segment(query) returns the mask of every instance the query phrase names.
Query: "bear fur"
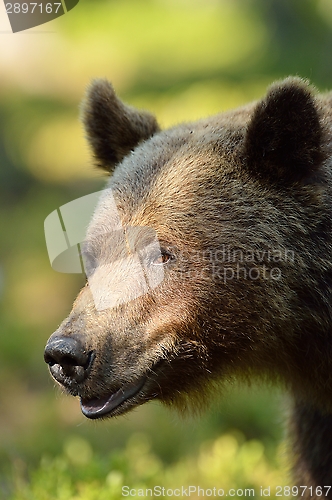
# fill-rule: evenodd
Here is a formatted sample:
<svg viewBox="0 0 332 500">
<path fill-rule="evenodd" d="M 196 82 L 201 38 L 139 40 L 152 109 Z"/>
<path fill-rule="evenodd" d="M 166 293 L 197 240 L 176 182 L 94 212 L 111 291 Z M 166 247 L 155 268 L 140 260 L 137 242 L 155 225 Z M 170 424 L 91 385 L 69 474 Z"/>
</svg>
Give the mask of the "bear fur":
<svg viewBox="0 0 332 500">
<path fill-rule="evenodd" d="M 271 85 L 263 99 L 233 111 L 161 131 L 154 117 L 123 104 L 116 96 L 111 85 L 102 79 L 92 83 L 83 106 L 83 119 L 96 163 L 111 175 L 107 185 L 111 189 L 123 227 L 153 228 L 160 245 L 160 256 L 150 257 L 149 266 L 161 266 L 164 276 L 159 285 L 131 301 L 103 310 L 96 309 L 88 281 L 77 297 L 71 313 L 49 340 L 45 355 L 53 376 L 73 395 L 80 396 L 83 413 L 90 418 L 118 415 L 154 398 L 181 408 L 205 406 L 207 395 L 215 384 L 232 378 L 271 380 L 287 387 L 294 401 L 290 429 L 294 452 L 294 474 L 297 485 L 315 486 L 332 485 L 332 263 L 331 198 L 332 94 L 318 94 L 306 81 L 291 77 Z M 115 236 L 107 190 L 101 198 L 87 232 L 87 248 L 95 269 L 115 258 L 120 239 Z M 302 498 L 317 498 L 306 493 Z"/>
</svg>

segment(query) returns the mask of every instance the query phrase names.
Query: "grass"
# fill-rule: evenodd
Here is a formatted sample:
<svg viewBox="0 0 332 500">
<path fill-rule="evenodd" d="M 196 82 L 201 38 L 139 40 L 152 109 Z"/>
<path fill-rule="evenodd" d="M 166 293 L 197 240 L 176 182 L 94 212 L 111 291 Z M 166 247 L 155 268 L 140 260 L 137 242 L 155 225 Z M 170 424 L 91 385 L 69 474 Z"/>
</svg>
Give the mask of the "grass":
<svg viewBox="0 0 332 500">
<path fill-rule="evenodd" d="M 182 496 L 183 491 L 195 499 L 204 493 L 208 496 L 224 492 L 224 496 L 250 496 L 254 498 L 262 496 L 261 491 L 270 488 L 270 498 L 275 498 L 276 486 L 286 484 L 286 475 L 282 462 L 282 452 L 280 448 L 276 461 L 268 459 L 263 443 L 257 440 L 246 440 L 239 432 L 224 434 L 214 440 L 202 442 L 198 454 L 187 455 L 171 464 L 165 464 L 152 450 L 147 434 L 133 434 L 123 449 L 114 450 L 106 456 L 95 455 L 88 441 L 80 437 L 71 437 L 65 442 L 62 455 L 52 458 L 45 456 L 41 459 L 39 466 L 31 470 L 23 470 L 19 462 L 13 464 L 14 489 L 9 500 L 116 500 L 126 496 L 135 497 Z"/>
</svg>

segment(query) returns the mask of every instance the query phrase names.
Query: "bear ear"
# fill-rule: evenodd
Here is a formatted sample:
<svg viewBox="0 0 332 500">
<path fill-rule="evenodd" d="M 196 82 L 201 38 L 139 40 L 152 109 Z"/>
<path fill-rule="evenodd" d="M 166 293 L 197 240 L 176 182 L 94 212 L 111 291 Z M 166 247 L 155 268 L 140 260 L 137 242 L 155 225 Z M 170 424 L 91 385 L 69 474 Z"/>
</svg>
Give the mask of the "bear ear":
<svg viewBox="0 0 332 500">
<path fill-rule="evenodd" d="M 323 154 L 321 150 L 323 131 L 319 118 L 318 109 L 313 93 L 307 83 L 299 78 L 290 77 L 280 82 L 277 82 L 269 88 L 267 95 L 262 101 L 257 104 L 246 130 L 245 143 L 245 160 L 250 171 L 260 178 L 268 179 L 277 184 L 288 184 L 301 181 L 304 177 L 308 176 L 318 168 L 323 158 Z"/>
<path fill-rule="evenodd" d="M 82 118 L 91 147 L 98 166 L 101 167 L 111 173 L 116 165 L 141 142 L 147 139 L 160 129 L 154 116 L 144 111 L 140 111 L 126 105 L 117 97 L 111 84 L 106 80 L 96 80 L 92 82 L 82 106 Z"/>
</svg>

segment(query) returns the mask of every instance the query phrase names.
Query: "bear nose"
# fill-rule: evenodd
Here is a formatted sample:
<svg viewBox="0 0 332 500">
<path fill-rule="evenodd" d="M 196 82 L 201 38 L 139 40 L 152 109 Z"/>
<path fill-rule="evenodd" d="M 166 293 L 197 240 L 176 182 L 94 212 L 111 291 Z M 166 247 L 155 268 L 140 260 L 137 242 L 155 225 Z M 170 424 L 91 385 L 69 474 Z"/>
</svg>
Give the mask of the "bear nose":
<svg viewBox="0 0 332 500">
<path fill-rule="evenodd" d="M 86 351 L 80 341 L 71 337 L 51 337 L 46 346 L 44 354 L 44 360 L 49 366 L 52 375 L 56 380 L 64 385 L 69 385 L 73 382 L 83 382 L 87 376 L 92 363 L 93 353 Z"/>
</svg>

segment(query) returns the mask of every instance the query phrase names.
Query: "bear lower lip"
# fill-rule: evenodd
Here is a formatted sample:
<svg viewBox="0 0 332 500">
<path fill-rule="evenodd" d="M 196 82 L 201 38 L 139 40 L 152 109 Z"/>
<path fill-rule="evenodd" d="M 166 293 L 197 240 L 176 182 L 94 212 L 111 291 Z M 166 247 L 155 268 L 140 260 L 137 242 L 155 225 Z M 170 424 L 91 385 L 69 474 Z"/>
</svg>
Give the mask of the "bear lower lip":
<svg viewBox="0 0 332 500">
<path fill-rule="evenodd" d="M 111 412 L 118 407 L 124 402 L 130 398 L 136 395 L 142 388 L 146 380 L 145 376 L 135 382 L 127 384 L 122 387 L 117 391 L 106 397 L 102 398 L 95 398 L 87 400 L 81 398 L 81 410 L 84 415 L 88 418 L 92 419 L 96 419 L 105 415 Z"/>
</svg>

